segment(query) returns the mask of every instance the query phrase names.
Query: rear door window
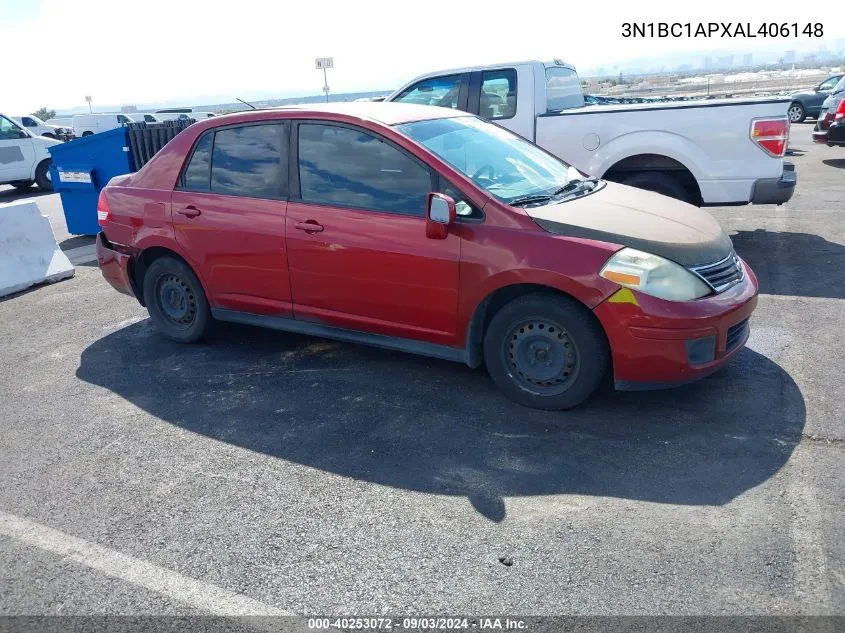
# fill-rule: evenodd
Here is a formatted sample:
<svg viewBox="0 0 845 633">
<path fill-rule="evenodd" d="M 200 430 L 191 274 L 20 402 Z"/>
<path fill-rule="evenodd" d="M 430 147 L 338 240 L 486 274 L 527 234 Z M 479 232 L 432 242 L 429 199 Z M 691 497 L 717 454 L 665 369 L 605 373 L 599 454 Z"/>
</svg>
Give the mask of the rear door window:
<svg viewBox="0 0 845 633">
<path fill-rule="evenodd" d="M 214 136 L 211 164 L 211 191 L 215 193 L 260 198 L 281 198 L 286 196 L 287 172 L 283 164 L 284 150 L 284 124 L 258 124 L 217 130 Z"/>
<path fill-rule="evenodd" d="M 501 69 L 503 70 L 483 71 L 481 81 L 481 90 L 479 106 L 479 115 L 488 120 L 499 120 L 512 118 L 516 112 L 517 76 L 515 69 Z"/>
<path fill-rule="evenodd" d="M 432 190 L 431 173 L 427 167 L 385 140 L 362 130 L 322 124 L 299 124 L 299 178 L 302 202 L 308 203 L 423 216 L 427 194 Z"/>
</svg>

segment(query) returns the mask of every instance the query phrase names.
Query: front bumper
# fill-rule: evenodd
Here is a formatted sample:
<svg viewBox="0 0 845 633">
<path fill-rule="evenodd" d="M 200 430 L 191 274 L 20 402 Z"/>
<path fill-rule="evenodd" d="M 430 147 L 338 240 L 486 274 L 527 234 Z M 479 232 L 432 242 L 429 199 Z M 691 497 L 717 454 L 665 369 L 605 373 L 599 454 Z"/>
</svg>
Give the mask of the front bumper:
<svg viewBox="0 0 845 633">
<path fill-rule="evenodd" d="M 104 278 L 113 288 L 126 295 L 137 297 L 129 268 L 131 257 L 127 254 L 121 252 L 107 240 L 102 230 L 96 237 L 96 252 L 98 263 Z"/>
<path fill-rule="evenodd" d="M 745 270 L 744 280 L 722 293 L 690 302 L 669 302 L 625 289 L 619 291 L 594 310 L 604 329 L 610 344 L 616 389 L 636 390 L 672 387 L 698 380 L 719 369 L 738 353 L 750 335 L 748 320 L 757 304 L 758 282 L 750 268 L 743 263 Z"/>
<path fill-rule="evenodd" d="M 757 179 L 752 186 L 751 200 L 751 204 L 775 204 L 779 205 L 785 203 L 792 197 L 797 181 L 797 173 L 795 172 L 794 163 L 784 162 L 782 175 L 778 178 Z"/>
</svg>

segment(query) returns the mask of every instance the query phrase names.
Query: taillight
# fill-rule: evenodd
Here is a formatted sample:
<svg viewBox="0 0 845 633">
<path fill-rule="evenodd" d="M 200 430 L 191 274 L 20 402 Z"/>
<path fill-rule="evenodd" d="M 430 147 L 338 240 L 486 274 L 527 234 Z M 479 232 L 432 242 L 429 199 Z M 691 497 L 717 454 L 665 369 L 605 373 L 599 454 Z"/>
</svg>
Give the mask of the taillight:
<svg viewBox="0 0 845 633">
<path fill-rule="evenodd" d="M 100 226 L 104 226 L 111 218 L 111 214 L 105 193 L 105 190 L 101 190 L 98 198 L 97 209 L 98 222 Z"/>
<path fill-rule="evenodd" d="M 752 121 L 751 128 L 751 139 L 767 153 L 772 156 L 777 157 L 783 157 L 788 143 L 789 125 L 787 118 L 762 119 L 756 119 Z"/>
<path fill-rule="evenodd" d="M 834 116 L 834 120 L 839 120 L 845 117 L 845 98 L 844 96 L 842 100 L 841 100 Z"/>
</svg>

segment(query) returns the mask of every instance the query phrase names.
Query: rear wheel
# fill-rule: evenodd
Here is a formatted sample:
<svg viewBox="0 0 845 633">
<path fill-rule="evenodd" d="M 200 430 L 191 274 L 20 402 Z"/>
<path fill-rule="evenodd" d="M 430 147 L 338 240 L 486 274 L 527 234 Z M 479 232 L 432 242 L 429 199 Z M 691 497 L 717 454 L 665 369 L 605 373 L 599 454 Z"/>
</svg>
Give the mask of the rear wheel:
<svg viewBox="0 0 845 633">
<path fill-rule="evenodd" d="M 621 183 L 631 186 L 651 191 L 692 204 L 692 199 L 689 193 L 684 187 L 681 182 L 668 173 L 662 172 L 652 172 L 646 171 L 632 174 L 621 180 Z"/>
<path fill-rule="evenodd" d="M 493 318 L 485 334 L 484 345 L 485 363 L 494 382 L 509 398 L 520 404 L 533 408 L 555 410 L 572 408 L 586 400 L 601 383 L 609 364 L 609 348 L 603 330 L 592 314 L 582 305 L 570 298 L 542 293 L 535 293 L 518 298 L 504 306 Z"/>
<path fill-rule="evenodd" d="M 795 102 L 790 105 L 787 112 L 790 123 L 800 123 L 804 121 L 806 117 L 805 109 L 802 104 L 798 102 Z"/>
<path fill-rule="evenodd" d="M 201 284 L 195 274 L 184 262 L 172 257 L 161 257 L 151 264 L 144 275 L 143 284 L 144 299 L 153 322 L 159 331 L 167 337 L 177 342 L 190 343 L 200 340 L 208 333 L 212 323 L 210 309 Z"/>
<path fill-rule="evenodd" d="M 35 182 L 40 190 L 49 191 L 53 190 L 49 168 L 51 160 L 47 159 L 38 164 L 35 175 Z"/>
</svg>

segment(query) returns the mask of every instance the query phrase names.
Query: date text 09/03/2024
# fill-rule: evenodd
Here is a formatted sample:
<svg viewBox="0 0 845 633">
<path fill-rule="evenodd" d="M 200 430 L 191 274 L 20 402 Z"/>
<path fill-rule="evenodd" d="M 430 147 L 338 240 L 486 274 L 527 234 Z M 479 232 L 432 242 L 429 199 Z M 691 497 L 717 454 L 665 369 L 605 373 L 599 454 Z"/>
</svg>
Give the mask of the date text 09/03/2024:
<svg viewBox="0 0 845 633">
<path fill-rule="evenodd" d="M 752 38 L 761 37 L 765 38 L 792 37 L 824 37 L 823 23 L 763 23 L 755 26 L 750 23 L 728 22 L 690 23 L 667 22 L 649 23 L 636 23 L 624 22 L 622 26 L 622 36 L 626 38 L 666 38 L 693 37 L 716 38 Z"/>
</svg>

